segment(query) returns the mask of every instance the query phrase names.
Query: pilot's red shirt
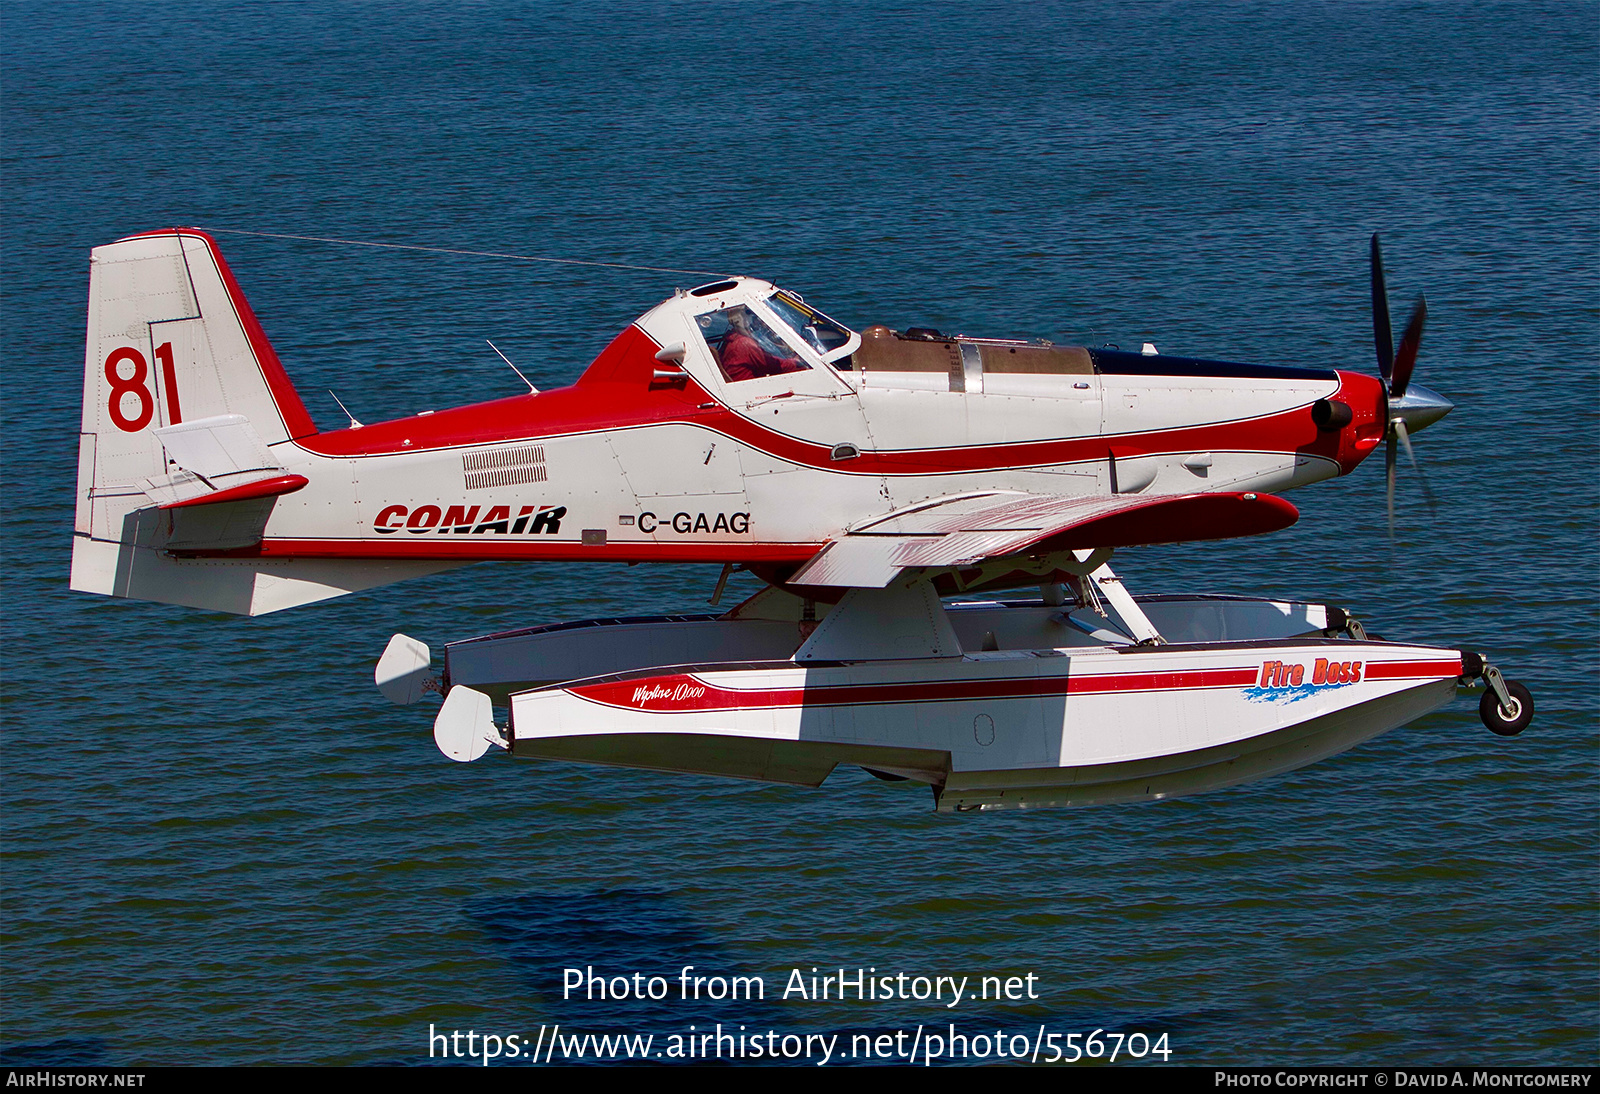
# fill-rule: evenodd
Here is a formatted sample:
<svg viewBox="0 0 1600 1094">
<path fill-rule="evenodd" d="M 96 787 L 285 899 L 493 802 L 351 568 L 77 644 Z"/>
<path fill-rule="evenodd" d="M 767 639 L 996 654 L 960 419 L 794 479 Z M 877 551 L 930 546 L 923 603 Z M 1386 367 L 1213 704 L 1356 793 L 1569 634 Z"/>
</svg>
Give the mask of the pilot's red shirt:
<svg viewBox="0 0 1600 1094">
<path fill-rule="evenodd" d="M 796 357 L 782 358 L 767 352 L 754 338 L 735 329 L 730 331 L 724 341 L 721 352 L 721 362 L 724 373 L 730 381 L 738 381 L 802 370 L 806 366 Z"/>
</svg>

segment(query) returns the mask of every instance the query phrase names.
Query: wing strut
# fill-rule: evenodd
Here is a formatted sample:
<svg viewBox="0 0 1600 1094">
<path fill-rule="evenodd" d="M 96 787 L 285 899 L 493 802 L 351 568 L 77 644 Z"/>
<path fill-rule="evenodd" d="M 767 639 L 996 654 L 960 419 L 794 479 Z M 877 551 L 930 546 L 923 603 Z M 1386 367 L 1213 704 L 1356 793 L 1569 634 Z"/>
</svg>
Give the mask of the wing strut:
<svg viewBox="0 0 1600 1094">
<path fill-rule="evenodd" d="M 1129 634 L 1139 645 L 1156 645 L 1165 644 L 1165 640 L 1160 634 L 1125 587 L 1120 577 L 1115 574 L 1108 564 L 1102 564 L 1083 579 L 1093 591 L 1107 600 L 1126 626 Z M 1072 555 L 1085 562 L 1093 552 L 1086 550 L 1075 550 Z"/>
</svg>

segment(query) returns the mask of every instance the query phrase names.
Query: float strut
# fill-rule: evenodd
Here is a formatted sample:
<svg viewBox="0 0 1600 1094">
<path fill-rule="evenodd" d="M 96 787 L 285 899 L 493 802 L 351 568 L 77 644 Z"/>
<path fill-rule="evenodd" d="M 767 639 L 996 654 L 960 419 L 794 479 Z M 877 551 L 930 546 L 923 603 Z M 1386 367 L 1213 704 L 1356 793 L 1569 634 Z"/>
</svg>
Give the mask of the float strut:
<svg viewBox="0 0 1600 1094">
<path fill-rule="evenodd" d="M 1499 669 L 1485 660 L 1482 672 L 1482 676 L 1487 686 L 1495 695 L 1502 709 L 1508 711 L 1514 709 L 1515 705 L 1513 698 Z"/>
<path fill-rule="evenodd" d="M 713 593 L 708 602 L 711 606 L 717 606 L 720 602 L 730 576 L 735 570 L 737 566 L 733 563 L 725 563 L 716 584 Z"/>
</svg>

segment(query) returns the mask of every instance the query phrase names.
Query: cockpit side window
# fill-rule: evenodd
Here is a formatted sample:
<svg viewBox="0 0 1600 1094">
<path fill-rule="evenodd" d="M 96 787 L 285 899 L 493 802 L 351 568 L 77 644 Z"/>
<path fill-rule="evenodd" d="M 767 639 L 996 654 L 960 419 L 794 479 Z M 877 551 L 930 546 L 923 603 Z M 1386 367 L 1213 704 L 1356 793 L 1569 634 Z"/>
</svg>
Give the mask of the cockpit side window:
<svg viewBox="0 0 1600 1094">
<path fill-rule="evenodd" d="M 812 367 L 795 354 L 763 319 L 749 308 L 741 304 L 698 316 L 696 322 L 725 379 L 732 382 L 807 370 Z"/>
</svg>

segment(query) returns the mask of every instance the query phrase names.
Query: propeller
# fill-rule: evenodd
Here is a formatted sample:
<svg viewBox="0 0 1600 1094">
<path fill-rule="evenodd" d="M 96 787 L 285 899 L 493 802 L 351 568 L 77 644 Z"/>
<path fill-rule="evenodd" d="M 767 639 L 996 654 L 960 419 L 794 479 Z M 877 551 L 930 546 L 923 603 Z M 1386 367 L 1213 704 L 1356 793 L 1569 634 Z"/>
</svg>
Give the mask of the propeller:
<svg viewBox="0 0 1600 1094">
<path fill-rule="evenodd" d="M 1431 512 L 1435 509 L 1434 497 L 1411 444 L 1410 434 L 1439 420 L 1453 409 L 1453 404 L 1441 395 L 1421 385 L 1411 383 L 1427 315 L 1426 299 L 1419 294 L 1398 345 L 1394 344 L 1378 233 L 1373 233 L 1370 251 L 1374 340 L 1379 369 L 1384 382 L 1385 399 L 1383 412 L 1386 420 L 1386 492 L 1389 529 L 1393 535 L 1397 447 L 1403 446 L 1420 484 Z"/>
</svg>

